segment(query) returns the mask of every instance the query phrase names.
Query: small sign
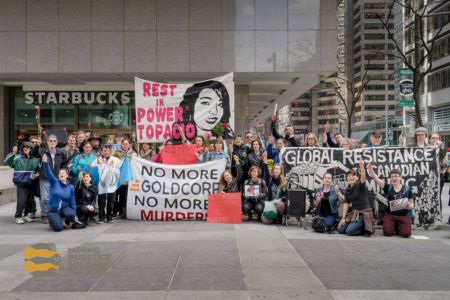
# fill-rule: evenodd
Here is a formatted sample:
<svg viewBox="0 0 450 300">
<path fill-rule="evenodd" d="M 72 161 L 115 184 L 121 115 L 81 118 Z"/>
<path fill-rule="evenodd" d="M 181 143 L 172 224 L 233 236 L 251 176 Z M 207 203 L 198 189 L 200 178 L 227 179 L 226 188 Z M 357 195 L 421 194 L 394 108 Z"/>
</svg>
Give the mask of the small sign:
<svg viewBox="0 0 450 300">
<path fill-rule="evenodd" d="M 208 200 L 207 223 L 223 223 L 242 224 L 242 216 L 241 193 L 225 193 L 223 194 L 209 194 Z"/>
<path fill-rule="evenodd" d="M 413 76 L 414 74 L 413 70 L 409 68 L 400 68 L 399 71 L 399 75 L 402 76 Z"/>
<path fill-rule="evenodd" d="M 400 107 L 414 107 L 415 103 L 414 99 L 400 99 Z"/>
<path fill-rule="evenodd" d="M 413 95 L 414 89 L 414 85 L 412 80 L 410 79 L 404 79 L 400 81 L 400 95 L 404 97 L 412 97 Z"/>
</svg>

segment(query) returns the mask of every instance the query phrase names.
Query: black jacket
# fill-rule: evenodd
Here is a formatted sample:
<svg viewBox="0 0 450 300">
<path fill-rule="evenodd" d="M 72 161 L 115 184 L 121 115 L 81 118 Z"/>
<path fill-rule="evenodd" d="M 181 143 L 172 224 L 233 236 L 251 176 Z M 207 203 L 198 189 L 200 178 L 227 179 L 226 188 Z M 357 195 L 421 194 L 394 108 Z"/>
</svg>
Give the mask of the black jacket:
<svg viewBox="0 0 450 300">
<path fill-rule="evenodd" d="M 75 191 L 76 203 L 77 206 L 83 205 L 87 206 L 88 205 L 96 206 L 96 200 L 98 192 L 96 187 L 92 185 L 89 188 L 83 185 L 84 184 L 79 184 L 76 189 Z"/>
<path fill-rule="evenodd" d="M 66 168 L 67 160 L 66 156 L 62 150 L 57 148 L 55 153 L 54 162 L 53 160 L 48 149 L 49 148 L 41 148 L 39 152 L 39 158 L 43 159 L 42 158 L 43 154 L 47 154 L 48 158 L 48 163 L 54 175 L 58 178 L 58 175 L 61 168 Z M 48 179 L 44 171 L 44 167 L 41 167 L 39 179 L 40 177 L 41 181 L 43 179 Z"/>
<path fill-rule="evenodd" d="M 297 141 L 294 136 L 290 137 L 288 136 L 284 137 L 279 134 L 276 129 L 276 125 L 274 121 L 273 120 L 271 124 L 272 130 L 272 134 L 275 138 L 276 139 L 283 138 L 286 140 L 288 147 L 300 147 L 299 143 Z"/>
</svg>

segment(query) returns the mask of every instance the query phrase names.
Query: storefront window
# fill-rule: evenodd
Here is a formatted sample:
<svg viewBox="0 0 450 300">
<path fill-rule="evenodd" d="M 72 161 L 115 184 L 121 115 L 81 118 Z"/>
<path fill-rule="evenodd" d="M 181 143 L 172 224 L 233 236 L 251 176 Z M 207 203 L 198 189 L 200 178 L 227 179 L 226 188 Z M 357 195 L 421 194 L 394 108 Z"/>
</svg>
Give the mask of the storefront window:
<svg viewBox="0 0 450 300">
<path fill-rule="evenodd" d="M 57 133 L 61 140 L 66 134 L 81 130 L 88 130 L 103 137 L 120 132 L 131 135 L 135 128 L 134 92 L 26 92 L 19 88 L 9 88 L 11 125 L 10 130 L 10 142 L 15 143 L 20 135 L 25 139 L 38 134 L 38 124 L 42 127 L 45 132 Z"/>
</svg>

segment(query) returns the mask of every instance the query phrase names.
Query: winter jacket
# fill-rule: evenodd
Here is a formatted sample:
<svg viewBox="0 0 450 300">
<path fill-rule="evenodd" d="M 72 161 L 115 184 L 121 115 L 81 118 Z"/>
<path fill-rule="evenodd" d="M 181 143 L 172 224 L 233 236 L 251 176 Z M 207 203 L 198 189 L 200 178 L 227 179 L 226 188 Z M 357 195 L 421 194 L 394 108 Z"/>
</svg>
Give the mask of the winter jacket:
<svg viewBox="0 0 450 300">
<path fill-rule="evenodd" d="M 52 171 L 54 176 L 57 177 L 61 168 L 66 168 L 67 160 L 66 156 L 62 150 L 57 148 L 56 147 L 55 152 L 54 161 L 53 159 L 48 148 L 41 148 L 39 152 L 40 158 L 41 158 L 46 154 L 48 158 L 48 162 L 49 166 Z M 45 173 L 43 168 L 41 168 L 40 173 L 40 180 L 48 180 L 46 173 Z"/>
<path fill-rule="evenodd" d="M 37 172 L 39 169 L 39 161 L 38 159 L 31 156 L 30 157 L 26 157 L 23 153 L 14 155 L 13 153 L 9 153 L 5 159 L 4 164 L 9 166 L 15 170 L 13 171 L 30 171 Z"/>
<path fill-rule="evenodd" d="M 62 182 L 57 179 L 50 168 L 49 164 L 44 162 L 43 164 L 43 168 L 50 183 L 50 198 L 48 203 L 48 207 L 50 211 L 54 212 L 58 212 L 67 207 L 72 208 L 75 212 L 76 207 L 74 187 L 69 182 L 65 183 Z"/>
<path fill-rule="evenodd" d="M 79 206 L 83 205 L 86 206 L 90 205 L 95 206 L 96 206 L 97 194 L 97 189 L 96 187 L 92 185 L 88 187 L 87 187 L 83 184 L 79 184 L 75 192 L 76 201 L 76 205 Z"/>
<path fill-rule="evenodd" d="M 275 138 L 276 139 L 283 138 L 286 140 L 288 147 L 300 147 L 300 146 L 294 136 L 290 137 L 284 137 L 279 134 L 276 129 L 276 125 L 274 121 L 272 121 L 271 124 L 272 130 L 272 134 Z"/>
<path fill-rule="evenodd" d="M 279 153 L 280 155 L 280 150 L 276 149 L 273 144 L 268 144 L 267 146 L 267 150 L 268 158 L 272 159 L 274 160 L 274 164 L 279 164 L 280 162 Z"/>
</svg>

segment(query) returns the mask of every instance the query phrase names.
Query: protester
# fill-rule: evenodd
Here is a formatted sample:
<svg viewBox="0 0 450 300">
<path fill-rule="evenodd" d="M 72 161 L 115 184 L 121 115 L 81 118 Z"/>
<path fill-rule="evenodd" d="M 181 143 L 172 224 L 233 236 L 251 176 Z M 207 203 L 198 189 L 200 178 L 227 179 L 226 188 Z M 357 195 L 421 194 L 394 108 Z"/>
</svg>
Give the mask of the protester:
<svg viewBox="0 0 450 300">
<path fill-rule="evenodd" d="M 269 159 L 273 159 L 274 160 L 274 164 L 279 164 L 280 162 L 280 160 L 279 155 L 283 148 L 286 147 L 286 141 L 282 138 L 280 138 L 276 140 L 276 148 L 273 147 L 273 144 L 271 139 L 269 139 L 269 143 L 267 147 L 267 154 Z"/>
<path fill-rule="evenodd" d="M 341 138 L 340 141 L 340 148 L 347 149 L 347 150 L 351 150 L 353 147 L 353 146 L 348 139 L 344 138 Z"/>
<path fill-rule="evenodd" d="M 106 217 L 106 222 L 110 223 L 114 222 L 112 218 L 115 199 L 115 192 L 117 189 L 117 185 L 120 174 L 120 169 L 121 161 L 116 157 L 111 156 L 111 145 L 103 144 L 101 150 L 101 154 L 96 161 L 98 168 L 99 175 L 98 194 L 99 222 L 101 223 L 105 221 L 105 215 Z"/>
<path fill-rule="evenodd" d="M 253 134 L 249 131 L 245 133 L 245 146 L 246 146 L 248 151 L 246 152 L 250 152 L 252 147 L 251 146 L 251 145 L 254 139 L 253 136 Z"/>
<path fill-rule="evenodd" d="M 336 148 L 340 148 L 341 146 L 340 144 L 343 137 L 342 133 L 338 132 L 334 133 L 334 137 L 335 141 L 332 140 L 330 129 L 331 129 L 331 125 L 330 124 L 326 124 L 324 127 L 323 137 L 324 145 L 325 143 L 329 146 L 327 147 Z"/>
<path fill-rule="evenodd" d="M 91 151 L 94 155 L 99 156 L 101 151 L 100 146 L 102 142 L 102 138 L 100 136 L 96 135 L 92 135 L 86 140 L 91 144 L 92 148 L 92 151 Z"/>
<path fill-rule="evenodd" d="M 39 171 L 39 160 L 31 156 L 31 150 L 33 146 L 30 142 L 23 142 L 21 152 L 18 154 L 18 146 L 14 146 L 12 153 L 8 154 L 4 161 L 4 164 L 9 166 L 14 169 L 13 181 L 16 186 L 17 203 L 16 205 L 15 222 L 18 224 L 24 224 L 24 222 L 34 222 L 34 220 L 29 214 L 34 214 L 32 202 L 34 202 L 34 179 L 39 176 L 38 169 Z"/>
<path fill-rule="evenodd" d="M 48 221 L 51 228 L 57 232 L 61 231 L 64 227 L 61 218 L 65 218 L 65 225 L 68 227 L 71 223 L 74 228 L 76 221 L 76 214 L 75 216 L 76 207 L 74 187 L 67 181 L 68 177 L 68 170 L 63 168 L 59 170 L 58 178 L 55 177 L 48 162 L 49 160 L 48 155 L 44 154 L 42 157 L 44 171 L 50 183 L 50 198 L 48 204 L 49 209 L 48 214 Z"/>
<path fill-rule="evenodd" d="M 263 224 L 270 224 L 275 222 L 281 225 L 282 221 L 282 217 L 285 211 L 286 205 L 285 206 L 286 197 L 287 181 L 284 175 L 283 169 L 281 165 L 275 164 L 272 168 L 270 176 L 266 176 L 266 182 L 268 190 L 267 195 L 267 201 L 274 201 L 275 206 L 277 211 L 277 219 L 269 219 L 264 216 L 261 217 Z M 265 167 L 267 168 L 267 164 Z"/>
<path fill-rule="evenodd" d="M 335 225 L 338 218 L 338 210 L 339 202 L 337 193 L 336 189 L 333 185 L 333 175 L 330 173 L 325 173 L 323 179 L 323 185 L 315 189 L 313 199 L 312 207 L 316 216 L 313 222 L 313 229 L 317 232 L 327 232 L 331 233 L 333 230 Z"/>
<path fill-rule="evenodd" d="M 52 134 L 48 136 L 47 141 L 47 148 L 40 149 L 40 155 L 41 159 L 44 155 L 48 155 L 49 159 L 48 162 L 49 166 L 52 171 L 54 176 L 58 175 L 61 168 L 66 168 L 67 159 L 64 153 L 61 149 L 56 148 L 58 141 L 56 136 Z M 46 173 L 45 173 L 43 168 L 41 168 L 39 179 L 40 179 L 40 195 L 41 217 L 41 224 L 48 224 L 47 214 L 48 212 L 48 202 L 50 198 L 49 191 L 50 193 L 50 183 Z"/>
<path fill-rule="evenodd" d="M 248 157 L 248 160 L 247 160 L 249 167 L 254 166 L 258 167 L 260 170 L 264 170 L 264 160 L 267 159 L 267 152 L 262 150 L 261 148 L 262 146 L 260 141 L 258 140 L 254 140 L 251 145 L 252 147 L 252 152 L 249 153 L 247 157 Z M 264 171 L 263 173 L 263 177 L 265 175 Z"/>
<path fill-rule="evenodd" d="M 87 140 L 85 132 L 80 130 L 80 131 L 77 132 L 76 139 L 76 147 L 79 149 L 79 153 L 82 153 L 83 151 L 84 144 L 86 141 Z"/>
<path fill-rule="evenodd" d="M 414 143 L 408 145 L 408 147 L 422 147 L 422 148 L 428 145 L 426 141 L 427 135 L 427 129 L 423 127 L 419 127 L 415 129 L 415 139 Z"/>
<path fill-rule="evenodd" d="M 238 156 L 239 160 L 239 168 L 241 169 L 242 173 L 242 181 L 246 180 L 248 176 L 248 169 L 247 160 L 248 148 L 243 144 L 242 137 L 239 135 L 235 135 L 233 142 L 232 148 L 233 154 L 234 155 Z M 237 176 L 237 165 L 235 165 L 234 175 L 235 176 Z"/>
<path fill-rule="evenodd" d="M 370 148 L 374 147 L 378 147 L 382 145 L 382 133 L 378 130 L 373 130 L 371 133 L 370 138 L 369 136 L 370 141 L 367 147 Z"/>
<path fill-rule="evenodd" d="M 72 166 L 72 173 L 77 176 L 75 182 L 77 183 L 80 179 L 80 173 L 90 173 L 94 183 L 96 186 L 98 183 L 98 170 L 94 169 L 94 165 L 93 165 L 97 158 L 92 152 L 92 147 L 90 143 L 86 142 L 83 147 L 83 153 L 75 156 L 74 162 Z"/>
<path fill-rule="evenodd" d="M 238 166 L 240 166 L 240 162 L 238 156 L 234 154 L 233 158 L 236 166 L 237 174 L 236 178 L 233 178 L 233 176 L 230 170 L 225 170 L 222 174 L 220 178 L 219 187 L 219 193 L 236 193 L 240 192 L 241 183 L 242 179 L 242 169 Z"/>
<path fill-rule="evenodd" d="M 87 226 L 89 223 L 89 221 L 95 221 L 93 218 L 98 215 L 98 210 L 96 206 L 97 196 L 97 189 L 92 183 L 92 179 L 89 173 L 83 173 L 82 178 L 75 191 L 76 205 L 76 211 L 79 221 L 83 223 Z"/>
<path fill-rule="evenodd" d="M 294 130 L 293 126 L 286 126 L 284 132 L 285 136 L 283 137 L 280 135 L 276 129 L 276 125 L 277 115 L 273 114 L 275 115 L 272 115 L 272 120 L 271 124 L 272 134 L 277 140 L 281 138 L 283 138 L 286 140 L 288 147 L 298 147 L 300 146 L 296 139 L 295 140 Z"/>
<path fill-rule="evenodd" d="M 225 158 L 226 160 L 226 169 L 230 169 L 231 167 L 231 162 L 230 157 L 228 153 L 222 150 L 223 148 L 223 139 L 219 136 L 214 143 L 214 150 L 208 153 L 207 156 L 207 161 L 211 161 L 218 160 Z"/>
<path fill-rule="evenodd" d="M 402 184 L 401 172 L 396 169 L 391 170 L 389 173 L 390 184 L 380 179 L 374 170 L 373 165 L 370 164 L 367 166 L 369 174 L 374 180 L 376 184 L 380 186 L 387 198 L 388 202 L 383 219 L 383 233 L 387 236 L 391 236 L 398 232 L 399 236 L 407 238 L 411 236 L 411 219 L 408 211 L 414 207 L 412 194 L 411 191 L 407 185 Z"/>
<path fill-rule="evenodd" d="M 447 170 L 449 161 L 448 162 L 447 155 L 448 149 L 445 148 L 444 145 L 440 139 L 440 136 L 436 133 L 435 133 L 431 135 L 430 140 L 430 144 L 436 147 L 437 147 L 438 151 L 439 162 L 440 182 L 440 194 L 441 196 L 442 192 L 445 182 L 445 174 Z M 442 209 L 442 200 L 441 202 L 441 211 Z"/>
<path fill-rule="evenodd" d="M 373 214 L 368 199 L 368 191 L 366 185 L 366 172 L 363 160 L 359 160 L 360 174 L 360 178 L 355 170 L 351 170 L 347 172 L 347 182 L 348 186 L 343 201 L 344 203 L 343 208 L 342 217 L 338 225 L 338 229 L 339 233 L 350 235 L 361 235 L 366 232 L 370 234 L 373 233 Z M 348 215 L 350 203 L 352 206 L 353 214 Z"/>
<path fill-rule="evenodd" d="M 317 136 L 315 135 L 316 134 L 311 132 L 307 134 L 305 140 L 305 147 L 317 147 L 319 146 L 319 142 Z"/>
<path fill-rule="evenodd" d="M 200 136 L 196 136 L 194 140 L 196 145 L 195 152 L 198 158 L 198 161 L 199 163 L 204 162 L 206 161 L 208 152 L 208 146 L 206 140 L 203 136 L 199 135 Z"/>
<path fill-rule="evenodd" d="M 158 153 L 157 152 L 153 158 L 153 162 L 159 163 L 163 163 L 162 155 L 164 150 L 165 146 L 172 145 L 174 144 L 170 138 L 169 140 L 165 141 L 163 145 L 160 146 Z"/>
<path fill-rule="evenodd" d="M 264 201 L 266 200 L 267 192 L 267 187 L 266 182 L 261 178 L 261 170 L 256 166 L 251 166 L 249 170 L 249 178 L 244 183 L 244 202 L 242 206 L 243 212 L 244 215 L 248 215 L 248 220 L 251 221 L 253 216 L 252 214 L 255 213 L 258 215 L 258 221 L 261 221 L 261 216 L 263 212 L 264 208 Z"/>
<path fill-rule="evenodd" d="M 71 170 L 76 156 L 80 153 L 78 148 L 76 145 L 76 138 L 75 134 L 69 134 L 67 138 L 67 140 L 66 145 L 62 148 L 61 149 L 63 152 L 66 158 L 66 167 L 70 170 Z M 72 172 L 69 172 L 69 179 L 68 179 L 70 183 L 75 184 L 76 178 L 74 178 Z"/>
<path fill-rule="evenodd" d="M 155 155 L 154 151 L 151 148 L 151 144 L 147 143 L 142 143 L 141 145 L 142 147 L 139 152 L 139 157 L 143 159 L 145 159 L 151 161 Z"/>
<path fill-rule="evenodd" d="M 113 215 L 115 215 L 119 212 L 121 218 L 126 220 L 126 209 L 127 201 L 128 185 L 128 181 L 119 187 L 116 192 L 116 199 L 113 211 Z M 130 144 L 130 140 L 128 138 L 124 138 L 121 143 L 121 148 L 115 151 L 113 155 L 123 162 L 125 156 L 127 156 L 130 161 L 136 154 L 133 150 Z"/>
</svg>

